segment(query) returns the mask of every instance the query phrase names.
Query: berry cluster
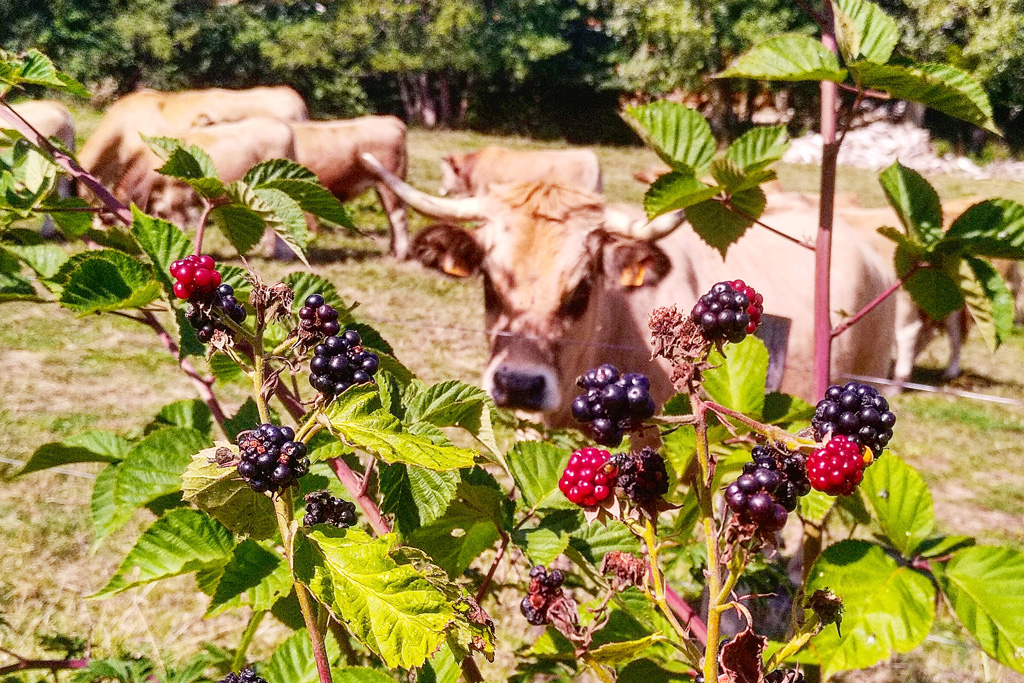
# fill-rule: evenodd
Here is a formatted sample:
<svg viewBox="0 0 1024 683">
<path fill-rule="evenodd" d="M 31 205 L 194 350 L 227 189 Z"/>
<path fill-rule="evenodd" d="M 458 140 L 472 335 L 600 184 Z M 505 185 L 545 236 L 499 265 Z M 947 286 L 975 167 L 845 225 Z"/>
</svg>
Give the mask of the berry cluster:
<svg viewBox="0 0 1024 683">
<path fill-rule="evenodd" d="M 609 363 L 587 372 L 577 380 L 577 385 L 588 391 L 575 399 L 570 407 L 575 420 L 588 424 L 592 436 L 597 443 L 613 447 L 621 443 L 624 431 L 634 427 L 641 421 L 652 417 L 657 409 L 649 391 L 649 380 L 645 375 L 637 373 L 627 373 L 620 376 L 618 369 Z"/>
<path fill-rule="evenodd" d="M 211 293 L 221 284 L 221 275 L 215 268 L 215 262 L 213 258 L 207 255 L 192 255 L 183 259 L 174 261 L 170 267 L 170 272 L 176 281 L 173 286 L 173 292 L 178 299 L 191 299 L 197 294 L 202 298 Z"/>
<path fill-rule="evenodd" d="M 325 302 L 323 296 L 319 294 L 312 294 L 305 299 L 304 306 L 300 308 L 298 315 L 300 319 L 299 329 L 311 334 L 317 334 L 327 337 L 335 336 L 340 330 L 339 315 L 337 310 Z"/>
<path fill-rule="evenodd" d="M 763 314 L 763 296 L 741 280 L 717 282 L 709 292 L 700 297 L 691 312 L 691 317 L 700 329 L 702 336 L 707 340 L 737 343 L 756 330 Z"/>
<path fill-rule="evenodd" d="M 329 336 L 314 348 L 314 355 L 310 364 L 311 375 L 310 384 L 324 396 L 331 398 L 343 392 L 352 385 L 370 383 L 379 366 L 379 357 L 361 346 L 361 337 L 357 331 L 349 329 L 339 336 Z"/>
<path fill-rule="evenodd" d="M 564 581 L 564 575 L 562 571 L 556 569 L 549 573 L 543 565 L 537 565 L 532 568 L 530 572 L 531 579 L 528 593 L 520 603 L 521 611 L 531 625 L 543 625 L 549 622 L 548 610 L 552 602 L 562 596 L 562 585 Z"/>
<path fill-rule="evenodd" d="M 328 491 L 324 490 L 307 494 L 305 498 L 306 506 L 305 514 L 303 518 L 303 525 L 309 527 L 319 524 L 325 524 L 340 528 L 346 528 L 352 526 L 356 521 L 355 505 L 353 503 L 330 495 Z"/>
<path fill-rule="evenodd" d="M 820 441 L 830 433 L 845 436 L 860 445 L 870 448 L 874 455 L 879 456 L 892 437 L 896 416 L 889 409 L 888 402 L 872 387 L 854 382 L 850 382 L 843 386 L 834 385 L 829 387 L 824 398 L 817 404 L 812 423 L 816 438 Z"/>
<path fill-rule="evenodd" d="M 193 302 L 189 303 L 185 315 L 189 323 L 196 331 L 199 341 L 206 343 L 210 341 L 215 330 L 227 330 L 226 326 L 217 320 L 213 313 L 213 309 L 220 308 L 226 316 L 237 324 L 244 322 L 247 316 L 245 308 L 235 297 L 233 288 L 227 284 L 221 284 L 212 296 L 208 294 L 206 303 Z"/>
<path fill-rule="evenodd" d="M 611 496 L 618 470 L 612 459 L 611 454 L 607 451 L 594 448 L 587 448 L 573 452 L 558 484 L 560 490 L 572 503 L 584 506 L 594 506 Z"/>
<path fill-rule="evenodd" d="M 864 455 L 859 444 L 844 435 L 833 436 L 822 448 L 813 451 L 807 459 L 807 475 L 813 488 L 833 496 L 852 494 L 863 478 L 863 472 L 867 465 Z"/>
<path fill-rule="evenodd" d="M 253 668 L 248 667 L 237 673 L 230 673 L 218 683 L 268 683 L 265 679 L 257 675 Z"/>
<path fill-rule="evenodd" d="M 637 505 L 646 506 L 665 495 L 669 488 L 669 481 L 664 459 L 652 448 L 646 447 L 636 454 L 617 454 L 612 460 L 618 471 L 616 483 L 623 491 L 628 499 Z"/>
<path fill-rule="evenodd" d="M 286 426 L 280 427 L 267 423 L 256 428 L 239 434 L 238 442 L 241 458 L 238 468 L 238 473 L 255 492 L 275 492 L 292 484 L 300 477 L 307 473 L 310 465 L 304 443 L 293 441 L 295 435 L 293 429 Z"/>
<path fill-rule="evenodd" d="M 757 446 L 752 451 L 752 461 L 744 465 L 742 474 L 726 488 L 725 497 L 729 506 L 742 522 L 752 522 L 770 531 L 781 529 L 785 524 L 788 514 L 796 509 L 798 498 L 810 492 L 811 485 L 805 469 L 805 462 L 802 455 L 779 452 L 772 448 Z"/>
<path fill-rule="evenodd" d="M 803 673 L 794 669 L 777 669 L 765 675 L 765 683 L 803 683 L 804 679 Z"/>
</svg>

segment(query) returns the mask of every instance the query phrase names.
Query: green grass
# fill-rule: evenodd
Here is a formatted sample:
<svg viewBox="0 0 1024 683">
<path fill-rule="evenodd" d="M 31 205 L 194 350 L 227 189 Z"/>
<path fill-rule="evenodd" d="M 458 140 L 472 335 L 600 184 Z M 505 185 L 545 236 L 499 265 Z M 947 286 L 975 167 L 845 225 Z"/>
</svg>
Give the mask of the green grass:
<svg viewBox="0 0 1024 683">
<path fill-rule="evenodd" d="M 170 654 L 185 657 L 206 641 L 231 647 L 244 625 L 239 615 L 202 620 L 206 600 L 195 595 L 188 577 L 98 602 L 83 599 L 101 587 L 151 516 L 145 513 L 101 546 L 93 549 L 88 509 L 91 481 L 47 471 L 0 485 L 0 613 L 9 625 L 0 643 L 18 652 L 37 653 L 33 635 L 58 632 L 89 637 L 97 654 L 125 651 L 149 654 L 150 643 Z M 5 304 L 0 312 L 0 457 L 24 461 L 38 445 L 93 427 L 137 434 L 164 404 L 195 393 L 148 329 L 112 316 L 78 317 L 50 306 Z M 384 221 L 370 195 L 355 202 L 355 218 L 373 239 L 326 233 L 311 255 L 315 271 L 329 278 L 346 298 L 360 302 L 359 314 L 379 328 L 405 363 L 428 382 L 451 378 L 477 383 L 488 355 L 479 280 L 452 280 L 412 264 L 398 264 L 384 257 Z M 893 399 L 900 415 L 894 451 L 920 470 L 933 489 L 940 525 L 944 532 L 977 534 L 982 540 L 1024 544 L 1024 450 L 1020 446 L 1024 409 L 923 394 L 908 394 Z M 959 388 L 1024 399 L 1024 335 L 1017 335 L 993 356 L 974 335 L 965 349 L 965 375 L 953 384 Z M 438 159 L 444 154 L 496 143 L 528 149 L 555 146 L 522 138 L 494 137 L 475 133 L 410 131 L 410 182 L 432 192 L 439 183 Z M 980 677 L 976 651 L 931 642 L 923 651 L 897 659 L 890 672 L 907 674 L 898 680 L 939 681 Z M 639 204 L 645 188 L 631 176 L 659 163 L 653 153 L 640 147 L 598 147 L 609 201 Z M 1024 185 L 935 178 L 944 197 L 985 192 L 1024 199 Z M 844 168 L 839 189 L 858 193 L 867 206 L 882 201 L 874 173 Z M 810 192 L 817 184 L 815 168 L 783 166 L 779 173 L 785 187 Z M 917 379 L 934 379 L 945 355 L 944 340 L 929 346 Z M 265 655 L 285 631 L 268 619 L 258 633 L 254 656 Z M 249 262 L 268 280 L 301 267 L 253 258 Z M 245 388 L 233 385 L 218 389 L 229 412 L 244 401 Z M 233 259 L 225 241 L 214 232 L 210 244 L 215 254 Z M 96 116 L 78 108 L 74 111 L 86 132 L 96 125 Z M 521 640 L 523 630 L 503 619 L 505 635 Z M 501 677 L 500 665 L 484 670 L 489 677 Z M 0 463 L 0 478 L 17 469 Z M 97 466 L 79 465 L 75 469 L 95 474 Z M 499 654 L 499 663 L 509 664 L 508 651 Z M 1001 681 L 1021 681 L 1003 671 Z"/>
</svg>

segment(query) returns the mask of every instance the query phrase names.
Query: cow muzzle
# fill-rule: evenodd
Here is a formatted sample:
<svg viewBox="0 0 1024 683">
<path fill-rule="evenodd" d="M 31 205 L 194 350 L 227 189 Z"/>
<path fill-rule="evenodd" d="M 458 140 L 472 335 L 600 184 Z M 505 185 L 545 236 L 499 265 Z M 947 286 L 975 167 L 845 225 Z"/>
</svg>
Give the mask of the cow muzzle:
<svg viewBox="0 0 1024 683">
<path fill-rule="evenodd" d="M 557 380 L 550 369 L 542 367 L 523 367 L 500 364 L 485 376 L 485 388 L 498 406 L 507 408 L 534 411 L 550 411 L 558 406 L 559 396 Z"/>
</svg>

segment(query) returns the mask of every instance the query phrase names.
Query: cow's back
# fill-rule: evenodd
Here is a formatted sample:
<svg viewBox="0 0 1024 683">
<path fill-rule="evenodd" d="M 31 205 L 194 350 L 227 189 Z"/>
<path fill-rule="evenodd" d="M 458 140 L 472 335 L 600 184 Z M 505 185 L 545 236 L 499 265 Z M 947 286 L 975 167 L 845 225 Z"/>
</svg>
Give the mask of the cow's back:
<svg viewBox="0 0 1024 683">
<path fill-rule="evenodd" d="M 164 117 L 176 128 L 183 130 L 199 126 L 212 125 L 259 117 L 268 117 L 288 121 L 302 121 L 308 119 L 308 112 L 305 104 L 298 92 L 288 86 L 266 86 L 239 90 L 216 88 L 169 93 L 164 110 Z"/>
<path fill-rule="evenodd" d="M 589 149 L 543 150 L 512 150 L 497 146 L 486 146 L 478 151 L 472 164 L 467 166 L 469 177 L 465 179 L 470 194 L 481 195 L 495 185 L 540 181 L 577 186 L 593 192 L 601 192 L 603 187 L 600 165 L 595 153 Z"/>
<path fill-rule="evenodd" d="M 359 154 L 370 153 L 389 171 L 400 177 L 405 177 L 407 167 L 406 126 L 401 120 L 393 116 L 368 116 L 347 120 L 298 122 L 291 125 L 295 135 L 297 161 L 314 172 L 325 186 L 334 194 L 343 200 L 352 199 L 373 185 L 375 180 L 360 163 Z"/>
<path fill-rule="evenodd" d="M 33 100 L 13 104 L 12 108 L 23 118 L 47 138 L 56 138 L 72 151 L 75 146 L 75 133 L 74 122 L 68 109 L 62 103 L 50 100 Z"/>
</svg>

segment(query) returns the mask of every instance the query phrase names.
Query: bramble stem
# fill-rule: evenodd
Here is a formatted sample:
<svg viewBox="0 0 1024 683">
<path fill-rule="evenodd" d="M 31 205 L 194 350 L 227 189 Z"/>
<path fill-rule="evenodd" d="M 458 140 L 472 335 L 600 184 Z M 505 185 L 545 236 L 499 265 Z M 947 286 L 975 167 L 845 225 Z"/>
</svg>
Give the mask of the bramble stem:
<svg viewBox="0 0 1024 683">
<path fill-rule="evenodd" d="M 819 622 L 817 615 L 812 613 L 812 615 L 794 635 L 792 639 L 784 646 L 779 650 L 775 652 L 765 665 L 765 671 L 770 671 L 776 668 L 788 658 L 795 654 L 807 644 L 812 637 L 820 631 Z"/>
<path fill-rule="evenodd" d="M 510 536 L 502 531 L 502 541 L 486 575 L 477 591 L 475 598 L 478 603 L 481 602 L 488 589 L 498 566 L 500 562 L 503 558 L 510 541 Z"/>
<path fill-rule="evenodd" d="M 813 441 L 799 438 L 781 428 L 761 423 L 743 414 L 711 401 L 703 402 L 704 406 L 720 417 L 729 417 L 745 425 L 755 432 L 774 442 L 783 444 L 788 448 L 797 448 L 801 446 L 814 445 Z"/>
<path fill-rule="evenodd" d="M 86 658 L 55 660 L 39 660 L 27 658 L 5 648 L 0 648 L 1 652 L 15 659 L 16 663 L 0 667 L 0 676 L 21 671 L 40 669 L 47 669 L 54 673 L 59 670 L 80 669 L 88 667 L 90 660 Z"/>
<path fill-rule="evenodd" d="M 834 328 L 831 333 L 832 338 L 836 338 L 883 302 L 890 296 L 899 290 L 911 276 L 919 270 L 930 267 L 926 264 L 922 262 L 918 262 L 911 267 L 904 276 L 900 278 L 888 288 L 856 313 L 847 318 Z"/>
<path fill-rule="evenodd" d="M 720 566 L 718 536 L 715 532 L 711 490 L 714 474 L 710 459 L 707 431 L 707 404 L 697 397 L 693 395 L 694 413 L 698 418 L 695 426 L 696 438 L 696 451 L 700 469 L 695 479 L 695 492 L 698 500 L 707 553 L 707 571 L 709 596 L 716 601 L 722 592 L 722 583 Z M 712 603 L 708 611 L 707 620 L 707 636 L 702 670 L 706 681 L 718 681 L 718 647 L 721 618 L 721 614 Z"/>
<path fill-rule="evenodd" d="M 720 611 L 726 611 L 722 608 L 728 604 L 731 593 L 743 572 L 746 567 L 748 559 L 746 553 L 735 553 L 732 560 L 729 565 L 729 573 L 723 586 L 715 602 L 715 608 Z"/>
<path fill-rule="evenodd" d="M 271 422 L 267 402 L 263 395 L 263 386 L 265 378 L 265 360 L 263 352 L 263 334 L 264 328 L 262 320 L 256 319 L 253 353 L 253 363 L 254 367 L 253 380 L 255 398 L 261 423 Z"/>
<path fill-rule="evenodd" d="M 232 662 L 232 671 L 238 671 L 244 668 L 247 652 L 259 626 L 267 612 L 263 610 L 258 611 L 254 611 L 243 633 L 237 650 Z"/>
<path fill-rule="evenodd" d="M 681 640 L 687 640 L 687 634 L 685 628 L 681 625 L 672 609 L 668 605 L 666 598 L 666 586 L 659 562 L 660 546 L 657 539 L 655 526 L 650 519 L 645 519 L 645 524 L 642 530 L 641 535 L 647 549 L 651 577 L 654 589 L 654 597 L 656 603 Z"/>
<path fill-rule="evenodd" d="M 213 208 L 213 203 L 204 197 L 200 196 L 202 204 L 202 211 L 197 228 L 195 240 L 195 253 L 197 256 L 202 254 L 202 248 L 206 226 L 210 213 Z"/>
</svg>

